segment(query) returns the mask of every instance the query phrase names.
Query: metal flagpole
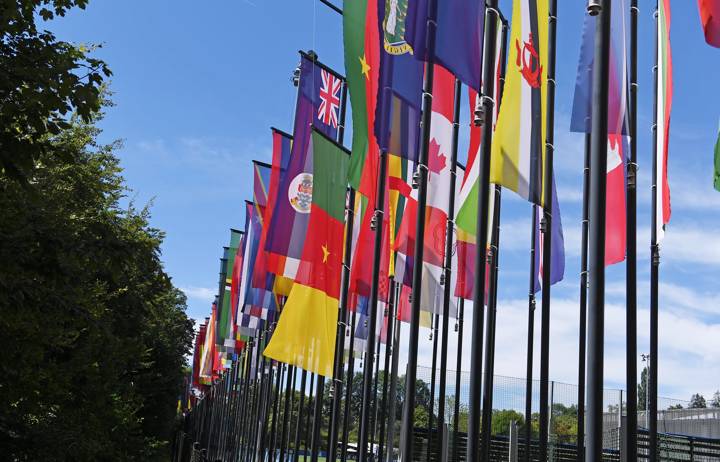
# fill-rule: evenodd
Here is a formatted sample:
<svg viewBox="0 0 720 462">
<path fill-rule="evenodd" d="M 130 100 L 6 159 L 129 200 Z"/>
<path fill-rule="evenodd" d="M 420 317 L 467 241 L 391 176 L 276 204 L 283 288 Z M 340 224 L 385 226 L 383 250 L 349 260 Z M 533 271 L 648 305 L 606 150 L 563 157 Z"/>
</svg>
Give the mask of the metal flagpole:
<svg viewBox="0 0 720 462">
<path fill-rule="evenodd" d="M 369 426 L 370 420 L 373 364 L 375 349 L 379 280 L 382 245 L 382 238 L 384 223 L 384 215 L 385 191 L 387 164 L 387 153 L 381 149 L 380 156 L 375 209 L 373 218 L 375 235 L 374 248 L 373 267 L 369 305 L 368 335 L 367 339 L 365 365 L 363 372 L 363 381 L 362 402 L 358 443 L 358 462 L 366 462 L 367 456 L 367 445 L 369 437 Z"/>
<path fill-rule="evenodd" d="M 483 317 L 485 288 L 487 227 L 489 204 L 489 187 L 490 157 L 493 133 L 493 114 L 495 102 L 492 98 L 494 94 L 494 64 L 496 53 L 497 22 L 500 16 L 497 7 L 497 0 L 487 0 L 486 5 L 485 28 L 484 36 L 485 48 L 483 56 L 482 96 L 480 102 L 480 107 L 476 109 L 475 124 L 482 124 L 482 148 L 479 159 L 478 192 L 478 213 L 477 222 L 475 288 L 473 299 L 474 311 L 473 315 L 470 372 L 470 386 L 467 449 L 467 460 L 480 461 L 481 398 L 483 351 Z"/>
<path fill-rule="evenodd" d="M 413 182 L 417 179 L 418 190 L 416 227 L 414 249 L 414 260 L 412 278 L 411 313 L 409 339 L 409 346 L 406 379 L 405 414 L 403 418 L 403 432 L 401 440 L 402 451 L 401 456 L 403 460 L 413 460 L 413 437 L 417 368 L 417 363 L 420 321 L 420 305 L 422 293 L 422 284 L 425 238 L 425 225 L 427 193 L 428 164 L 432 106 L 432 95 L 434 76 L 434 62 L 437 7 L 437 0 L 427 0 L 427 18 L 426 26 L 427 54 L 429 58 L 426 64 L 422 100 L 421 131 L 421 141 L 417 167 L 414 175 Z"/>
<path fill-rule="evenodd" d="M 460 298 L 459 301 L 459 313 L 458 311 L 456 330 L 458 331 L 458 337 L 456 361 L 455 390 L 453 417 L 454 446 L 453 453 L 453 461 L 459 461 L 459 423 L 460 401 L 461 375 L 463 340 L 464 298 Z"/>
<path fill-rule="evenodd" d="M 292 408 L 291 404 L 293 391 L 292 382 L 295 372 L 294 366 L 288 365 L 287 369 L 284 401 L 283 416 L 280 445 L 279 462 L 285 462 L 285 456 L 287 448 L 289 429 L 289 421 Z"/>
<path fill-rule="evenodd" d="M 298 462 L 299 455 L 300 437 L 302 428 L 303 414 L 303 408 L 305 391 L 307 380 L 307 371 L 303 369 L 301 375 L 300 393 L 298 405 L 298 413 L 296 422 L 294 443 L 293 448 L 293 462 Z"/>
<path fill-rule="evenodd" d="M 385 445 L 385 428 L 388 417 L 387 398 L 390 363 L 391 354 L 394 348 L 393 343 L 393 331 L 396 315 L 397 300 L 395 295 L 396 291 L 394 278 L 392 275 L 389 279 L 389 300 L 386 341 L 385 348 L 385 356 L 383 369 L 384 373 L 382 393 L 382 399 L 380 409 L 380 415 L 379 442 L 378 447 L 379 449 L 377 461 L 383 461 L 383 457 Z"/>
<path fill-rule="evenodd" d="M 372 400 L 372 424 L 369 431 L 371 431 L 369 440 L 371 448 L 374 448 L 376 429 L 378 422 L 378 405 L 377 401 L 378 391 L 379 369 L 380 361 L 381 336 L 378 332 L 377 339 L 375 361 L 375 367 Z M 386 305 L 384 316 L 387 312 L 387 307 Z"/>
<path fill-rule="evenodd" d="M 392 343 L 392 353 L 389 392 L 389 404 L 387 408 L 389 413 L 389 418 L 387 428 L 387 439 L 386 462 L 392 462 L 395 460 L 394 455 L 395 432 L 397 412 L 397 384 L 399 363 L 400 339 L 400 334 L 402 323 L 397 316 L 397 312 L 399 309 L 399 296 L 401 288 L 401 284 L 395 283 L 395 313 L 393 318 L 394 328 Z"/>
<path fill-rule="evenodd" d="M 446 233 L 444 268 L 442 277 L 444 278 L 442 315 L 443 319 L 442 330 L 442 338 L 440 358 L 439 395 L 438 404 L 438 421 L 437 426 L 440 432 L 444 430 L 445 418 L 448 343 L 451 293 L 453 244 L 455 212 L 455 195 L 457 176 L 457 157 L 462 86 L 460 81 L 456 79 L 454 88 L 453 111 L 450 170 L 450 189 Z"/>
<path fill-rule="evenodd" d="M 345 397 L 343 421 L 343 429 L 341 447 L 341 462 L 346 462 L 347 458 L 347 448 L 349 437 L 349 421 L 351 410 L 351 403 L 354 374 L 354 346 L 356 322 L 357 315 L 354 311 L 351 318 L 349 352 L 348 363 L 348 367 L 345 390 Z"/>
<path fill-rule="evenodd" d="M 552 242 L 553 185 L 554 129 L 555 77 L 556 49 L 557 0 L 550 0 L 548 36 L 547 87 L 547 101 L 545 155 L 543 173 L 544 194 L 543 221 L 540 228 L 543 234 L 542 275 L 542 283 L 540 349 L 540 375 L 539 456 L 541 461 L 547 460 L 547 449 L 549 434 L 549 368 L 550 314 L 551 290 Z"/>
<path fill-rule="evenodd" d="M 270 460 L 274 461 L 276 449 L 277 435 L 278 426 L 277 425 L 279 403 L 280 399 L 283 379 L 285 371 L 284 363 L 278 361 L 277 379 L 275 387 L 273 403 L 272 420 L 270 432 L 270 443 L 269 448 Z"/>
<path fill-rule="evenodd" d="M 346 214 L 345 237 L 343 263 L 338 310 L 338 318 L 333 367 L 333 374 L 330 391 L 332 395 L 327 445 L 329 462 L 335 462 L 337 445 L 337 426 L 339 415 L 340 398 L 342 391 L 342 378 L 344 342 L 344 333 L 347 320 L 347 299 L 349 284 L 349 267 L 350 263 L 353 225 L 354 196 L 355 192 L 352 188 L 348 188 Z M 340 105 L 340 112 L 337 136 L 337 142 L 342 146 L 344 138 L 347 98 L 347 83 L 343 81 Z M 314 435 L 313 440 L 319 436 Z"/>
<path fill-rule="evenodd" d="M 626 377 L 627 399 L 626 442 L 626 462 L 637 462 L 637 456 L 637 230 L 637 144 L 636 140 L 637 128 L 637 48 L 638 4 L 637 0 L 631 0 L 630 15 L 631 20 L 630 57 L 630 97 L 629 140 L 630 150 L 627 168 L 627 191 L 626 195 L 627 205 L 626 232 L 627 257 L 626 268 L 626 301 L 627 305 L 626 324 Z"/>
<path fill-rule="evenodd" d="M 311 409 L 312 404 L 315 402 L 314 390 L 315 380 L 317 375 L 314 373 L 310 373 L 310 382 L 308 392 L 308 403 L 307 401 L 308 412 L 307 412 L 303 438 L 304 440 L 304 453 L 303 460 L 306 461 L 308 460 L 308 449 L 311 448 L 310 442 L 311 430 L 311 418 L 312 414 Z"/>
<path fill-rule="evenodd" d="M 525 401 L 525 422 L 526 422 L 524 435 L 525 445 L 525 461 L 530 462 L 531 458 L 532 428 L 532 400 L 534 341 L 534 321 L 536 304 L 535 289 L 535 285 L 536 271 L 535 264 L 537 224 L 537 205 L 533 204 L 531 208 L 532 212 L 532 220 L 529 279 L 528 306 L 527 352 L 526 355 L 526 378 Z"/>
<path fill-rule="evenodd" d="M 588 462 L 602 462 L 603 436 L 603 378 L 604 356 L 604 305 L 605 269 L 604 265 L 605 249 L 607 140 L 608 126 L 607 116 L 608 110 L 608 80 L 610 40 L 611 8 L 612 2 L 608 0 L 599 0 L 600 11 L 596 24 L 593 75 L 590 185 L 589 219 L 588 276 L 589 280 L 588 295 L 588 319 L 587 428 L 587 443 L 586 458 Z"/>
<path fill-rule="evenodd" d="M 320 429 L 322 422 L 322 412 L 325 383 L 325 377 L 319 374 L 317 376 L 313 417 L 312 434 L 310 443 L 311 451 L 311 462 L 317 462 L 320 448 Z"/>
<path fill-rule="evenodd" d="M 649 461 L 654 462 L 658 461 L 657 434 L 658 344 L 658 328 L 659 270 L 660 256 L 657 232 L 657 215 L 658 207 L 656 190 L 662 186 L 657 184 L 657 173 L 659 168 L 657 158 L 658 149 L 663 148 L 657 144 L 658 80 L 658 71 L 659 49 L 658 45 L 660 24 L 658 15 L 659 13 L 657 1 L 654 16 L 656 24 L 655 31 L 655 64 L 653 68 L 654 82 L 653 115 L 652 136 L 653 140 L 652 163 L 652 189 L 651 240 L 650 305 L 650 349 L 648 389 L 646 391 L 646 399 L 649 405 Z"/>
<path fill-rule="evenodd" d="M 435 401 L 434 399 L 435 393 L 435 379 L 437 363 L 438 341 L 438 332 L 439 314 L 435 313 L 431 329 L 431 334 L 433 342 L 433 347 L 431 367 L 431 375 L 430 398 L 428 405 L 428 425 L 427 429 L 428 441 L 428 449 L 426 453 L 426 461 L 430 462 L 431 458 L 433 437 L 432 435 L 433 425 L 433 417 Z"/>
<path fill-rule="evenodd" d="M 499 248 L 500 214 L 501 190 L 499 185 L 491 186 L 494 190 L 494 203 L 489 206 L 493 207 L 493 218 L 491 234 L 491 248 L 487 255 L 488 268 L 490 272 L 488 280 L 489 285 L 488 290 L 487 329 L 485 352 L 483 402 L 483 420 L 481 449 L 484 455 L 484 460 L 489 460 L 490 455 L 492 410 L 494 375 L 495 335 L 497 295 L 498 252 Z M 501 45 L 502 55 L 498 64 L 500 66 L 499 73 L 501 77 L 498 83 L 498 87 L 495 91 L 497 101 L 496 110 L 500 107 L 504 85 L 507 32 L 507 23 L 503 18 L 499 18 L 502 22 L 502 30 Z"/>
<path fill-rule="evenodd" d="M 578 408 L 577 413 L 578 419 L 577 440 L 578 462 L 583 462 L 585 458 L 585 407 L 586 351 L 587 313 L 587 287 L 588 243 L 589 223 L 588 219 L 591 139 L 589 132 L 585 137 L 585 144 L 583 178 L 583 195 L 581 239 L 581 261 L 580 284 L 579 337 L 578 364 Z"/>
</svg>

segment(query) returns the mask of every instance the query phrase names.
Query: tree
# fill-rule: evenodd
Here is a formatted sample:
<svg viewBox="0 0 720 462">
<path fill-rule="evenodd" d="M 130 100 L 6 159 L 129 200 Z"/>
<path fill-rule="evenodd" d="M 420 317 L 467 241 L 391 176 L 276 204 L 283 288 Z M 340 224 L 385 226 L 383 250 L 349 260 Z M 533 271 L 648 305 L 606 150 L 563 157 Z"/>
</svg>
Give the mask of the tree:
<svg viewBox="0 0 720 462">
<path fill-rule="evenodd" d="M 516 411 L 504 409 L 506 410 L 493 410 L 491 429 L 492 435 L 508 435 L 510 426 L 513 421 L 518 425 L 518 429 L 524 427 L 524 415 Z"/>
<path fill-rule="evenodd" d="M 51 32 L 38 27 L 76 7 L 84 9 L 89 0 L 0 0 L 0 70 L 0 170 L 4 175 L 26 182 L 41 157 L 44 162 L 67 161 L 73 156 L 52 143 L 52 138 L 70 127 L 70 117 L 74 112 L 85 122 L 89 122 L 102 104 L 101 90 L 103 79 L 112 75 L 105 62 L 89 56 L 95 47 L 72 44 L 58 40 Z"/>
<path fill-rule="evenodd" d="M 96 140 L 99 131 L 76 116 L 55 136 L 44 138 L 26 186 L 4 169 L 0 174 L 0 326 L 0 442 L 4 458 L 15 460 L 154 460 L 165 454 L 172 434 L 177 401 L 192 340 L 192 321 L 187 318 L 185 296 L 174 287 L 159 258 L 163 233 L 149 225 L 149 209 L 120 205 L 126 191 L 114 151 L 119 144 L 99 145 Z M 54 4 L 76 4 L 57 0 Z"/>
<path fill-rule="evenodd" d="M 689 406 L 688 406 L 690 409 L 705 408 L 707 407 L 706 401 L 704 397 L 700 394 L 697 394 L 697 393 L 692 395 Z"/>
<path fill-rule="evenodd" d="M 713 394 L 712 402 L 711 400 L 710 406 L 713 408 L 720 408 L 720 389 Z"/>
<path fill-rule="evenodd" d="M 648 375 L 649 371 L 647 366 L 642 369 L 640 381 L 637 387 L 638 389 L 638 408 L 641 410 L 645 410 L 647 407 L 647 393 Z"/>
</svg>

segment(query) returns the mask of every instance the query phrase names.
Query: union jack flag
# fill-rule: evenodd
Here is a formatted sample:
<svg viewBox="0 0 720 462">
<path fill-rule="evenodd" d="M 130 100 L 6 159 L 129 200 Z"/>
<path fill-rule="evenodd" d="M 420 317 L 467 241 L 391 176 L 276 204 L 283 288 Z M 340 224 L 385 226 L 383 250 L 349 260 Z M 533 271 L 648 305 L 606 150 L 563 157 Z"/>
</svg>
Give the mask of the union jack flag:
<svg viewBox="0 0 720 462">
<path fill-rule="evenodd" d="M 326 70 L 321 70 L 322 85 L 319 93 L 320 101 L 317 117 L 321 121 L 326 125 L 330 125 L 336 129 L 338 125 L 338 113 L 340 100 L 339 96 L 341 80 Z"/>
</svg>

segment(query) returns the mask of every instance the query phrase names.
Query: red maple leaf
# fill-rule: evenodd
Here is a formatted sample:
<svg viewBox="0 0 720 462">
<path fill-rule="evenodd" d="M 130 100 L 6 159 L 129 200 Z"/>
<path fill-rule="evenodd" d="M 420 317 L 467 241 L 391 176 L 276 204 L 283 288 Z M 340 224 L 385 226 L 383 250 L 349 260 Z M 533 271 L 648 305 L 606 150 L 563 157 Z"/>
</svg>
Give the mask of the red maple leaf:
<svg viewBox="0 0 720 462">
<path fill-rule="evenodd" d="M 429 143 L 428 162 L 428 168 L 430 172 L 438 173 L 442 171 L 446 167 L 447 163 L 447 159 L 445 155 L 440 152 L 440 146 L 437 142 L 435 138 L 432 138 Z"/>
</svg>

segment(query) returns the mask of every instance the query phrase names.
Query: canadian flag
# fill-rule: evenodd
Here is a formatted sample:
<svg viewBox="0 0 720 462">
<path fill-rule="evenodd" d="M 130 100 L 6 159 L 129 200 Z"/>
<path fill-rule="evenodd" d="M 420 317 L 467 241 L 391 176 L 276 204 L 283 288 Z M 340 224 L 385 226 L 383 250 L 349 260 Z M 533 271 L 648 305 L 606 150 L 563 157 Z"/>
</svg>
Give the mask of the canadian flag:
<svg viewBox="0 0 720 462">
<path fill-rule="evenodd" d="M 626 252 L 626 182 L 625 157 L 628 147 L 626 138 L 618 134 L 608 134 L 606 194 L 606 238 L 605 261 L 606 266 L 624 261 Z"/>
</svg>

